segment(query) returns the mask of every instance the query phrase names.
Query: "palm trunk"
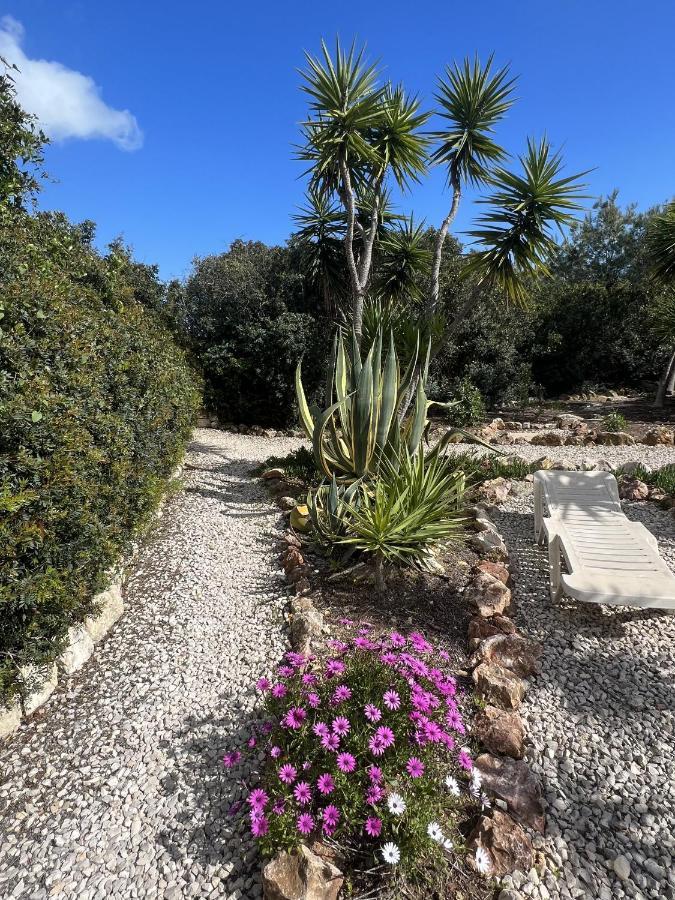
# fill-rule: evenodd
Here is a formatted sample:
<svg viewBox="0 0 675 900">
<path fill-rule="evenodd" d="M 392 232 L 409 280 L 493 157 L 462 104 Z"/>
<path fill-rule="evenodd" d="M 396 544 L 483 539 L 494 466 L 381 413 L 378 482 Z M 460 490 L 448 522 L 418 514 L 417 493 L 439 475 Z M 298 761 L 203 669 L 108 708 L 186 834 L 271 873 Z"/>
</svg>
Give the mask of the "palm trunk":
<svg viewBox="0 0 675 900">
<path fill-rule="evenodd" d="M 378 593 L 383 593 L 385 586 L 384 569 L 383 558 L 379 551 L 374 558 L 374 567 L 375 583 Z"/>
<path fill-rule="evenodd" d="M 673 350 L 665 370 L 657 388 L 653 406 L 657 408 L 663 408 L 665 404 L 666 395 L 669 385 L 675 384 L 675 350 Z"/>
<path fill-rule="evenodd" d="M 450 226 L 454 220 L 458 210 L 461 197 L 461 184 L 457 170 L 453 163 L 450 177 L 453 190 L 452 201 L 450 211 L 444 220 L 436 237 L 434 249 L 430 295 L 428 299 L 425 318 L 430 319 L 437 310 L 440 292 L 440 270 L 445 240 Z"/>
</svg>

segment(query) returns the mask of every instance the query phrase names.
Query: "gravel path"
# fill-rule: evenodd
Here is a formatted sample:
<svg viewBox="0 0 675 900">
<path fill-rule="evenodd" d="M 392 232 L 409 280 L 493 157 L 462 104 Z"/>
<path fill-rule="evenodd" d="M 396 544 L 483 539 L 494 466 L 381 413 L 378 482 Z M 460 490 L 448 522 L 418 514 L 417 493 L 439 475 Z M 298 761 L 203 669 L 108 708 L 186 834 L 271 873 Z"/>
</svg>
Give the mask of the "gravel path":
<svg viewBox="0 0 675 900">
<path fill-rule="evenodd" d="M 516 455 L 532 462 L 546 456 L 555 461 L 568 461 L 580 466 L 584 460 L 605 460 L 614 468 L 631 461 L 638 461 L 653 469 L 659 468 L 667 464 L 675 463 L 675 449 L 666 446 L 654 447 L 639 444 L 631 446 L 578 446 L 548 447 L 525 444 L 502 445 L 494 448 L 509 455 Z M 448 453 L 476 452 L 480 454 L 491 452 L 477 444 L 463 444 L 449 445 Z"/>
<path fill-rule="evenodd" d="M 197 432 L 186 461 L 185 490 L 168 501 L 162 516 L 134 562 L 126 588 L 126 613 L 81 672 L 61 683 L 52 698 L 0 751 L 0 898 L 105 898 L 260 897 L 257 868 L 249 863 L 254 851 L 245 830 L 228 823 L 227 811 L 243 792 L 238 781 L 247 774 L 245 769 L 225 771 L 220 760 L 224 748 L 243 744 L 250 733 L 253 700 L 250 681 L 269 669 L 284 650 L 281 590 L 276 591 L 273 580 L 280 577 L 271 538 L 279 520 L 261 485 L 247 475 L 251 468 L 271 454 L 284 454 L 299 443 L 292 439 L 249 437 L 202 429 Z"/>
<path fill-rule="evenodd" d="M 547 553 L 533 546 L 532 487 L 523 483 L 494 519 L 510 550 L 516 576 L 516 621 L 526 633 L 544 643 L 541 675 L 533 681 L 522 710 L 531 741 L 532 769 L 542 776 L 548 801 L 546 851 L 556 876 L 515 878 L 513 896 L 602 898 L 675 898 L 675 795 L 674 762 L 675 728 L 675 615 L 624 608 L 592 607 L 566 598 L 553 605 L 548 596 Z M 675 519 L 651 503 L 623 504 L 628 517 L 642 522 L 656 535 L 663 555 L 675 571 Z M 617 449 L 603 448 L 603 458 L 616 458 Z M 672 448 L 664 462 L 674 461 Z"/>
</svg>

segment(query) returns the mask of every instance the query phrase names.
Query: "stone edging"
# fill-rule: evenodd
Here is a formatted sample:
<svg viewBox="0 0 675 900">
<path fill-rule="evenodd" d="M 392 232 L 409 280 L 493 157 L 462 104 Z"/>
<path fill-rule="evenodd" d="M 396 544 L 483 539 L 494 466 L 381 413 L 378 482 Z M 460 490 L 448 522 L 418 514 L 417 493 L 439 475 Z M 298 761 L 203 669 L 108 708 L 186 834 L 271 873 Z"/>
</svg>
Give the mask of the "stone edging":
<svg viewBox="0 0 675 900">
<path fill-rule="evenodd" d="M 519 632 L 511 619 L 505 614 L 511 607 L 511 579 L 508 550 L 485 505 L 477 505 L 471 512 L 476 533 L 470 538 L 470 545 L 483 557 L 474 570 L 474 577 L 465 590 L 465 599 L 476 610 L 468 629 L 468 642 L 472 655 L 469 663 L 478 696 L 487 704 L 475 717 L 472 729 L 473 736 L 484 748 L 475 761 L 482 788 L 494 804 L 493 809 L 483 814 L 468 841 L 472 848 L 482 847 L 488 852 L 492 866 L 491 875 L 500 878 L 517 870 L 528 872 L 538 862 L 532 840 L 523 827 L 543 835 L 545 827 L 544 808 L 540 783 L 525 760 L 525 731 L 523 722 L 517 711 L 527 690 L 527 680 L 538 673 L 542 647 Z"/>
<path fill-rule="evenodd" d="M 111 580 L 106 588 L 94 596 L 93 601 L 99 611 L 95 616 L 87 617 L 83 622 L 68 629 L 67 645 L 55 662 L 44 667 L 26 666 L 20 670 L 23 686 L 18 695 L 9 706 L 0 705 L 0 739 L 8 737 L 17 730 L 23 719 L 27 718 L 48 701 L 56 687 L 60 676 L 71 676 L 82 668 L 92 655 L 96 646 L 124 613 L 122 591 L 127 569 L 139 550 L 138 541 L 134 541 L 129 550 L 109 573 Z M 166 499 L 165 495 L 161 500 L 150 523 L 156 521 L 161 517 Z M 168 483 L 182 476 L 183 464 L 179 464 L 170 475 Z"/>
</svg>

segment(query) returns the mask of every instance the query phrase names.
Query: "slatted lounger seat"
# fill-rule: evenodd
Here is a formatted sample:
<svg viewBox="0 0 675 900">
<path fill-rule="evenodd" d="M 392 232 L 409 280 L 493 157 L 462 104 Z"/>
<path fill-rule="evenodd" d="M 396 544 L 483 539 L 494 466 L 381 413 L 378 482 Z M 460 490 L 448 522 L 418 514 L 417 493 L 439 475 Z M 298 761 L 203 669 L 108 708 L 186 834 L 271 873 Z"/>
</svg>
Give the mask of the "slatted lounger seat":
<svg viewBox="0 0 675 900">
<path fill-rule="evenodd" d="M 657 540 L 642 524 L 629 521 L 621 509 L 616 479 L 609 473 L 599 472 L 539 471 L 534 475 L 535 539 L 540 545 L 548 540 L 551 596 L 554 600 L 565 594 L 585 602 L 665 609 L 675 609 L 675 577 L 659 554 Z M 561 572 L 561 555 L 565 561 L 568 574 Z"/>
</svg>

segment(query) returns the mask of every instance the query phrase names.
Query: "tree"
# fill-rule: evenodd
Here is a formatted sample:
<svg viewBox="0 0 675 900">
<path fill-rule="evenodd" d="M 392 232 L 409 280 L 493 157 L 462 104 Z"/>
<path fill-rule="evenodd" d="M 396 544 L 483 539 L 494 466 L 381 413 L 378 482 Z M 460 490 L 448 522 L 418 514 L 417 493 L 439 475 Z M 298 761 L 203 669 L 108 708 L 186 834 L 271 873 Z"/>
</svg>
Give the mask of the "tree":
<svg viewBox="0 0 675 900">
<path fill-rule="evenodd" d="M 671 202 L 662 212 L 652 218 L 647 235 L 647 252 L 653 278 L 660 284 L 675 285 L 675 202 Z M 673 299 L 671 294 L 659 299 L 654 309 L 656 326 L 655 331 L 662 339 L 669 341 L 671 348 L 675 342 L 675 321 L 673 317 Z M 656 392 L 655 406 L 662 407 L 665 403 L 666 394 L 675 388 L 675 348 L 671 353 Z"/>
<path fill-rule="evenodd" d="M 26 201 L 32 200 L 40 187 L 39 178 L 45 176 L 42 168 L 43 160 L 43 150 L 48 139 L 37 126 L 35 117 L 25 112 L 17 102 L 12 71 L 18 71 L 17 67 L 0 58 L 0 204 L 18 208 L 23 207 Z"/>
</svg>

